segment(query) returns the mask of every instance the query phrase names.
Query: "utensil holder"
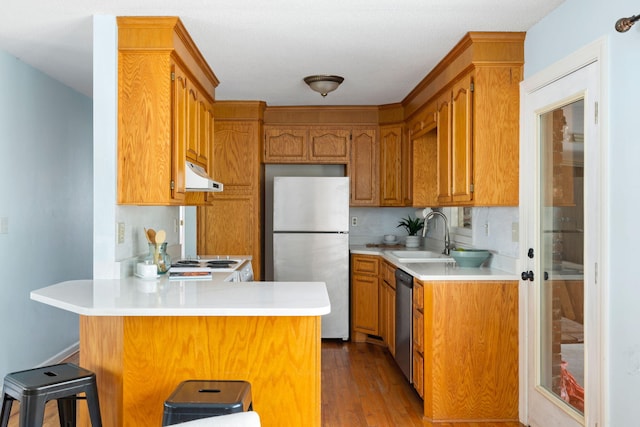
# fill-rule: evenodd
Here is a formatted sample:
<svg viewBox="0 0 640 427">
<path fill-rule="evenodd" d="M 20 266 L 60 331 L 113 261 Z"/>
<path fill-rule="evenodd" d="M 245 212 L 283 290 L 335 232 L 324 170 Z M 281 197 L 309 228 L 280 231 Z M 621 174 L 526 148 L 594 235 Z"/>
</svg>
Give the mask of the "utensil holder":
<svg viewBox="0 0 640 427">
<path fill-rule="evenodd" d="M 145 259 L 145 263 L 151 263 L 156 265 L 158 274 L 165 274 L 171 266 L 171 262 L 170 257 L 166 252 L 167 242 L 160 243 L 162 244 L 149 243 L 149 253 Z"/>
</svg>

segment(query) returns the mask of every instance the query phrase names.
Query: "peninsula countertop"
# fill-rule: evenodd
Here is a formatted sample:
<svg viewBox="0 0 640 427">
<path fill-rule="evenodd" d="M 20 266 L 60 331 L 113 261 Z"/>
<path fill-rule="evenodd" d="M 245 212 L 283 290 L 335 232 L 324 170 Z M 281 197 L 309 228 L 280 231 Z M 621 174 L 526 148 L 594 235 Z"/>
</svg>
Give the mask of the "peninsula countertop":
<svg viewBox="0 0 640 427">
<path fill-rule="evenodd" d="M 80 280 L 66 281 L 36 290 L 31 292 L 31 299 L 55 307 L 82 315 L 93 316 L 320 316 L 330 313 L 330 303 L 325 282 L 224 282 L 224 274 L 217 273 L 209 280 L 170 280 L 165 276 L 152 280 L 130 277 L 122 279 Z"/>
</svg>

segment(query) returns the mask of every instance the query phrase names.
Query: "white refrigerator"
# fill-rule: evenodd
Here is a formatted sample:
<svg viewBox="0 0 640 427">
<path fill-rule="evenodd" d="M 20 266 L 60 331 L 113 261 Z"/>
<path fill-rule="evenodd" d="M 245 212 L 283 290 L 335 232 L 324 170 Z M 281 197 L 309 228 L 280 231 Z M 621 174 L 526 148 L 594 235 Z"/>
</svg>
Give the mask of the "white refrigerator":
<svg viewBox="0 0 640 427">
<path fill-rule="evenodd" d="M 274 177 L 273 197 L 273 235 L 274 281 L 318 281 L 326 283 L 331 305 L 331 312 L 322 317 L 322 338 L 338 338 L 349 340 L 349 179 L 345 177 Z"/>
</svg>

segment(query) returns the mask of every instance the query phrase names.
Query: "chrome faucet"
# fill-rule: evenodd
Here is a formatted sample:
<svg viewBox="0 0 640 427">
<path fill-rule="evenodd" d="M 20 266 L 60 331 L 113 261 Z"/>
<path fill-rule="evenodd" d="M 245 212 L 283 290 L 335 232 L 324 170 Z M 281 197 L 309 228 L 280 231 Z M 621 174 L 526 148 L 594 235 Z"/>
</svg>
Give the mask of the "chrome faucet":
<svg viewBox="0 0 640 427">
<path fill-rule="evenodd" d="M 445 229 L 444 243 L 445 247 L 442 253 L 446 255 L 450 255 L 451 244 L 450 241 L 450 236 L 447 218 L 442 212 L 436 211 L 431 211 L 426 215 L 425 219 L 425 223 L 423 229 L 422 236 L 426 238 L 427 223 L 431 218 L 435 216 L 439 216 L 443 219 L 444 223 Z"/>
</svg>

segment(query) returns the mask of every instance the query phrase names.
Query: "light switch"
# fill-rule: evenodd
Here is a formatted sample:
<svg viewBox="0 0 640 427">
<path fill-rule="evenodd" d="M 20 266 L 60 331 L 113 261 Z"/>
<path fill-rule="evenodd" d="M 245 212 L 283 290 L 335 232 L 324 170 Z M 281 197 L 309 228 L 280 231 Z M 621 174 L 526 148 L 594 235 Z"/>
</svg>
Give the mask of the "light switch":
<svg viewBox="0 0 640 427">
<path fill-rule="evenodd" d="M 8 234 L 8 217 L 0 217 L 0 234 Z"/>
</svg>

